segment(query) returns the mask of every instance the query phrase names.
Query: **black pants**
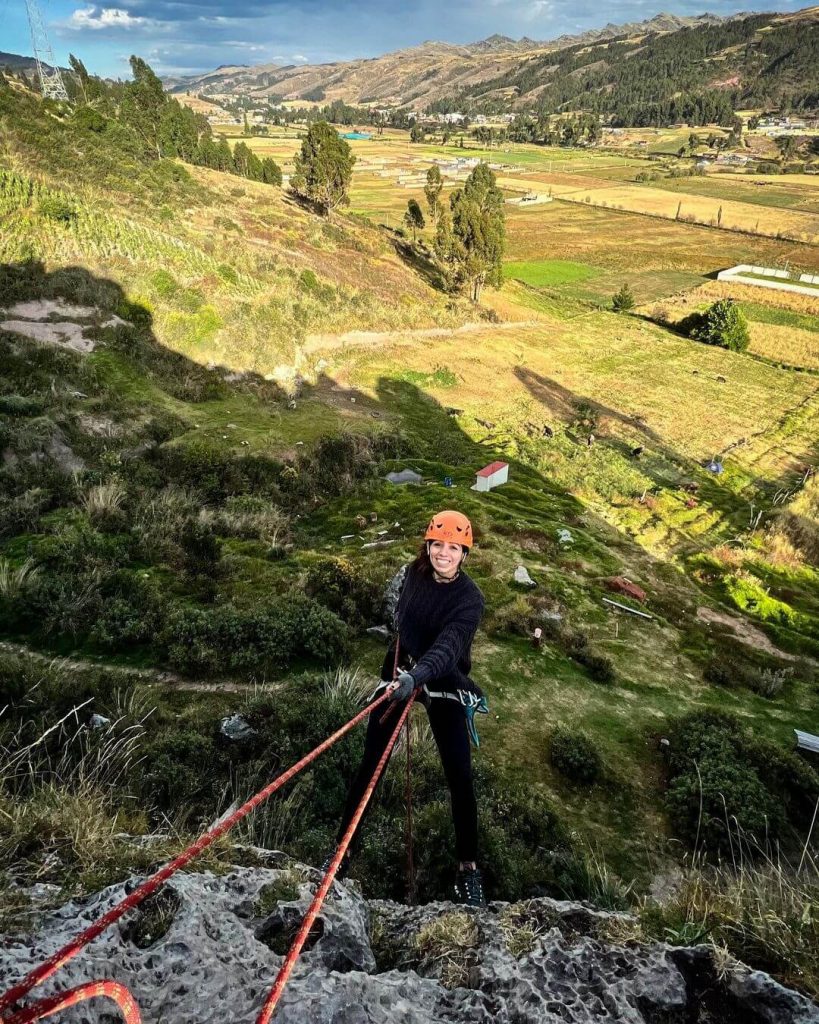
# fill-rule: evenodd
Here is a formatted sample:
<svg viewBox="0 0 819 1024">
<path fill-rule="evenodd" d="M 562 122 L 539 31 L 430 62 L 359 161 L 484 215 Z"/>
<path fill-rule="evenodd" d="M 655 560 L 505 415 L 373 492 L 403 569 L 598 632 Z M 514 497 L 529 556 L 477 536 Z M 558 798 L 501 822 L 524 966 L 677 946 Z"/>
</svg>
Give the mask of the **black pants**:
<svg viewBox="0 0 819 1024">
<path fill-rule="evenodd" d="M 462 704 L 442 697 L 430 700 L 427 708 L 430 724 L 440 755 L 445 775 L 450 791 L 452 814 L 456 840 L 456 854 L 459 861 L 471 862 L 477 860 L 477 808 L 473 785 L 470 742 L 466 726 L 466 718 Z M 395 728 L 400 712 L 395 704 L 387 703 L 378 707 L 369 717 L 363 759 L 349 790 L 337 840 L 342 838 Z M 361 829 L 360 824 L 352 844 L 354 850 L 359 845 Z M 386 709 L 391 709 L 383 725 L 378 722 L 384 715 Z"/>
</svg>

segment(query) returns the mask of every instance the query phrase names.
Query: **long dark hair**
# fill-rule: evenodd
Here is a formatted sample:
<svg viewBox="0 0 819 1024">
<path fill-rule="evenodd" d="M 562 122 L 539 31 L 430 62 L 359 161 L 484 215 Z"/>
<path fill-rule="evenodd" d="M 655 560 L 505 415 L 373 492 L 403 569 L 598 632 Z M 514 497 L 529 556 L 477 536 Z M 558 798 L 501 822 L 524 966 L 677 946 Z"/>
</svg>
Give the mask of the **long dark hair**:
<svg viewBox="0 0 819 1024">
<path fill-rule="evenodd" d="M 421 545 L 417 555 L 410 567 L 410 571 L 416 572 L 420 575 L 425 576 L 431 576 L 433 573 L 433 567 L 428 552 L 428 545 L 425 540 Z"/>
</svg>

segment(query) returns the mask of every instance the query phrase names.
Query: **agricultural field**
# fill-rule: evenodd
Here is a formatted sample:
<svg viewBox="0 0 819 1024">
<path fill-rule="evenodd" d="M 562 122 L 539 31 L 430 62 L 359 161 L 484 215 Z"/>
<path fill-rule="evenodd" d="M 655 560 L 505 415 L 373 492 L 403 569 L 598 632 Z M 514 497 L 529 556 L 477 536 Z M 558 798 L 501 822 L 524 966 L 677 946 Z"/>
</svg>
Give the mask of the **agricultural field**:
<svg viewBox="0 0 819 1024">
<path fill-rule="evenodd" d="M 738 303 L 749 322 L 751 341 L 749 352 L 775 363 L 800 369 L 819 371 L 819 294 L 816 299 L 796 293 L 769 293 L 760 289 L 727 280 L 708 283 L 683 295 L 654 307 L 646 307 L 645 313 L 655 319 L 673 323 L 695 310 L 700 311 L 716 300 L 728 297 Z"/>
<path fill-rule="evenodd" d="M 562 200 L 665 218 L 754 234 L 781 237 L 810 243 L 819 242 L 819 213 L 809 213 L 797 208 L 754 203 L 749 196 L 744 202 L 698 194 L 695 188 L 687 191 L 681 186 L 674 190 L 639 184 L 601 182 L 589 177 L 538 174 L 534 179 L 540 187 L 546 186 L 554 197 Z"/>
</svg>

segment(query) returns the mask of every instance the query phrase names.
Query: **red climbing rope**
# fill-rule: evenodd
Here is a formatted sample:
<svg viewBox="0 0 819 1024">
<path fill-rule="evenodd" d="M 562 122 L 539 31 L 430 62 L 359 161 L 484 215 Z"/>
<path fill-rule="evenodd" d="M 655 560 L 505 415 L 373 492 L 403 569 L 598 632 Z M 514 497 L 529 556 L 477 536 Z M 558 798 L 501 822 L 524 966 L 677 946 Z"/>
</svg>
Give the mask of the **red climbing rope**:
<svg viewBox="0 0 819 1024">
<path fill-rule="evenodd" d="M 127 1024 L 141 1024 L 141 1017 L 138 1005 L 128 989 L 121 984 L 113 981 L 86 982 L 67 992 L 46 998 L 6 1019 L 7 1024 L 31 1024 L 77 1004 L 93 998 L 106 997 L 114 1001 L 119 1008 Z"/>
<path fill-rule="evenodd" d="M 394 746 L 415 700 L 414 693 L 407 702 L 390 739 L 346 831 L 339 844 L 329 867 L 275 980 L 274 984 L 257 1019 L 256 1024 L 268 1024 L 276 1008 L 277 1004 L 320 909 L 334 880 L 337 871 L 392 752 Z"/>
<path fill-rule="evenodd" d="M 388 698 L 386 693 L 366 707 L 352 719 L 220 823 L 205 833 L 181 854 L 147 880 L 120 902 L 0 997 L 0 1023 L 5 1024 L 27 1024 L 63 1007 L 61 1000 L 69 996 L 51 997 L 11 1016 L 5 1016 L 4 1012 L 14 1006 L 35 987 L 43 983 L 112 924 L 151 895 L 169 878 L 192 860 L 290 780 Z M 119 1001 L 119 996 L 113 994 L 113 982 L 102 981 L 90 984 L 103 986 L 105 990 L 99 993 Z M 59 1004 L 41 1013 L 42 1007 L 55 1001 Z M 131 1023 L 139 1020 L 138 1013 L 136 1018 L 125 1018 Z"/>
<path fill-rule="evenodd" d="M 410 720 L 407 716 L 405 727 L 406 761 L 405 796 L 407 816 L 406 821 L 407 865 L 407 891 L 408 905 L 415 906 L 415 879 L 413 837 L 413 819 L 411 773 L 411 743 Z"/>
</svg>

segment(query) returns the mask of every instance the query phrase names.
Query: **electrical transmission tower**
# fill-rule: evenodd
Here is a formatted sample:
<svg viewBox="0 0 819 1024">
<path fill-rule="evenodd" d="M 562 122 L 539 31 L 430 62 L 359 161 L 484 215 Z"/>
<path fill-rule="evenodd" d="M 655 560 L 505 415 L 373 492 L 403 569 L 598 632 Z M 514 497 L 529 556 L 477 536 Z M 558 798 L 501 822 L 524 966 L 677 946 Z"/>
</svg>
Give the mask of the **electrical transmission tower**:
<svg viewBox="0 0 819 1024">
<path fill-rule="evenodd" d="M 68 97 L 60 70 L 56 62 L 37 0 L 25 0 L 32 41 L 32 45 L 43 96 L 48 98 L 67 101 Z"/>
</svg>

